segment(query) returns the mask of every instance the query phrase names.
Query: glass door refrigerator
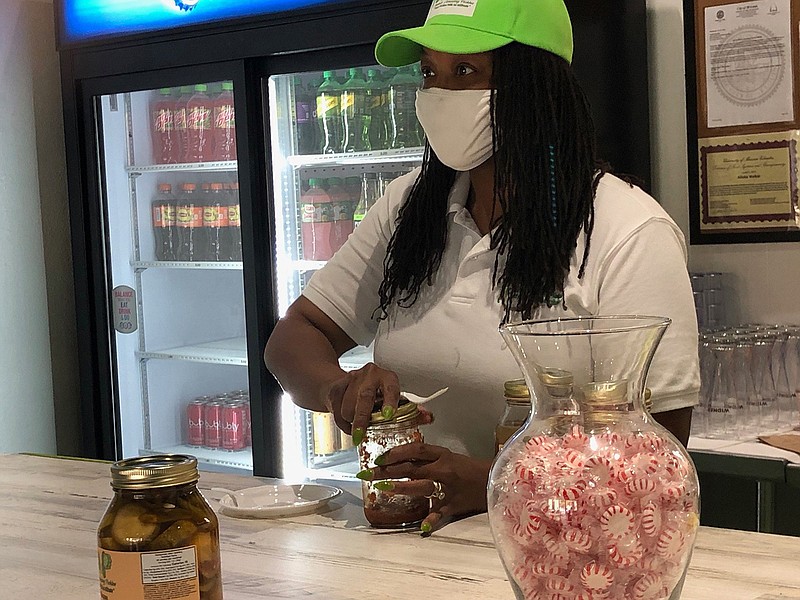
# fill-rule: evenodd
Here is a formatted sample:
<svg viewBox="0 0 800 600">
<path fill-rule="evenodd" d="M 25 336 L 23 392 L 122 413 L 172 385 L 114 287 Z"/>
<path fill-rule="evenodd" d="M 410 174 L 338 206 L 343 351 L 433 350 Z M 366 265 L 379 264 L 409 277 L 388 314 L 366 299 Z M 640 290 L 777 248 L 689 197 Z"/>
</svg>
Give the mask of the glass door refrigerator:
<svg viewBox="0 0 800 600">
<path fill-rule="evenodd" d="M 118 422 L 120 453 L 124 456 L 153 453 L 189 453 L 197 456 L 203 467 L 253 472 L 243 281 L 241 227 L 233 81 L 225 80 L 201 81 L 186 85 L 100 95 L 94 101 L 99 144 L 100 188 L 104 215 L 114 357 L 114 385 L 118 398 Z"/>
<path fill-rule="evenodd" d="M 422 80 L 418 67 L 388 69 L 375 65 L 361 65 L 348 68 L 299 72 L 270 76 L 264 83 L 269 111 L 270 150 L 274 208 L 277 305 L 280 316 L 300 294 L 309 280 L 347 240 L 366 213 L 393 179 L 412 170 L 420 164 L 423 151 L 423 135 L 414 110 L 415 94 Z M 288 441 L 283 447 L 283 471 L 290 475 L 310 477 L 349 477 L 358 471 L 356 454 L 349 436 L 337 429 L 331 414 L 310 412 L 294 406 L 289 395 L 282 397 L 282 437 Z M 357 347 L 339 358 L 344 370 L 357 369 L 372 360 L 372 348 Z"/>
</svg>

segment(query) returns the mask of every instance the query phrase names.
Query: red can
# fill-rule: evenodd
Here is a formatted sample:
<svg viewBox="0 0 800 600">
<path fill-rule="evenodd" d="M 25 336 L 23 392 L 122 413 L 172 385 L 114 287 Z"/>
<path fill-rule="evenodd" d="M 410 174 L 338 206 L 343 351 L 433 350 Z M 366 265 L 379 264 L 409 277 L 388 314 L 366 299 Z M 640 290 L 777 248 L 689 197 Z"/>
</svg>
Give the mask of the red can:
<svg viewBox="0 0 800 600">
<path fill-rule="evenodd" d="M 223 403 L 217 400 L 212 400 L 205 405 L 204 416 L 204 438 L 205 446 L 211 448 L 220 448 L 222 445 L 222 434 L 223 412 L 224 407 Z"/>
<path fill-rule="evenodd" d="M 251 414 L 250 407 L 249 398 L 242 398 L 242 406 L 244 413 L 245 435 L 245 446 L 248 447 L 252 446 L 252 433 Z"/>
<path fill-rule="evenodd" d="M 186 409 L 187 427 L 187 440 L 189 445 L 194 446 L 203 446 L 205 437 L 204 430 L 204 414 L 206 402 L 206 398 L 197 398 L 188 404 Z"/>
<path fill-rule="evenodd" d="M 238 401 L 229 401 L 224 404 L 222 414 L 222 448 L 231 451 L 242 450 L 245 446 L 245 413 L 242 403 Z"/>
</svg>

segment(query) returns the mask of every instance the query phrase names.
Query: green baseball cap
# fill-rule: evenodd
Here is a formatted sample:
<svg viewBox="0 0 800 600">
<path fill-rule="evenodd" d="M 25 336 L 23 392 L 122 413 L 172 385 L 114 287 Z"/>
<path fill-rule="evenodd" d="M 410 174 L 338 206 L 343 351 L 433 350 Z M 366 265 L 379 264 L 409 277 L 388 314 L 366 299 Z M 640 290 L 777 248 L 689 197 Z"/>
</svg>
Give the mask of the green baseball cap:
<svg viewBox="0 0 800 600">
<path fill-rule="evenodd" d="M 420 27 L 391 32 L 382 36 L 377 43 L 375 53 L 378 62 L 387 67 L 397 67 L 410 64 L 420 60 L 422 47 L 453 54 L 468 54 L 490 51 L 515 41 L 527 45 L 544 49 L 563 58 L 571 64 L 573 49 L 572 29 L 569 15 L 563 0 L 433 0 L 426 22 Z"/>
</svg>

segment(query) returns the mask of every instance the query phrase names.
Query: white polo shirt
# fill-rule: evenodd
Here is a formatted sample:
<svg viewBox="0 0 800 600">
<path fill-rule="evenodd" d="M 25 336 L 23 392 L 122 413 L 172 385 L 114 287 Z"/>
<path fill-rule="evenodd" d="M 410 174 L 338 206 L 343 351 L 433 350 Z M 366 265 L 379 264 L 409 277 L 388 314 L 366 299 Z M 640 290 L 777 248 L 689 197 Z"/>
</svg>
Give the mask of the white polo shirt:
<svg viewBox="0 0 800 600">
<path fill-rule="evenodd" d="M 465 205 L 469 188 L 469 174 L 459 174 L 450 194 L 446 248 L 432 286 L 424 286 L 416 303 L 408 309 L 392 308 L 389 319 L 378 322 L 376 317 L 387 245 L 393 233 L 397 214 L 420 170 L 416 170 L 392 182 L 385 193 L 333 258 L 312 277 L 302 294 L 324 312 L 357 343 L 366 346 L 374 341 L 375 364 L 398 373 L 402 389 L 422 395 L 449 385 L 449 391 L 428 405 L 437 420 L 424 430 L 426 441 L 478 457 L 492 457 L 494 428 L 504 409 L 503 385 L 506 380 L 522 377 L 519 369 L 497 330 L 504 312 L 491 283 L 496 251 L 490 249 L 490 235 L 481 235 Z M 668 316 L 672 321 L 651 364 L 647 384 L 653 393 L 654 413 L 696 405 L 699 388 L 696 317 L 686 263 L 686 247 L 681 231 L 656 201 L 644 192 L 607 173 L 599 183 L 595 203 L 595 220 L 584 278 L 577 277 L 584 250 L 585 236 L 580 235 L 564 291 L 565 311 L 562 306 L 539 308 L 533 318 L 633 314 Z"/>
</svg>

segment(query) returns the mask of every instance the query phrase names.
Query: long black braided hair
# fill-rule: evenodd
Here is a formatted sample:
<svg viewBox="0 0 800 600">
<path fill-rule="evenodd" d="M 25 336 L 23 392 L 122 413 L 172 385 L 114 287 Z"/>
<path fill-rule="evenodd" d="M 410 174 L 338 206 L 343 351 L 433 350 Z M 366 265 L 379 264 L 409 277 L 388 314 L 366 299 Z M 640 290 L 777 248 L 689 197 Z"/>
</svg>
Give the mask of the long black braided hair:
<svg viewBox="0 0 800 600">
<path fill-rule="evenodd" d="M 538 306 L 560 302 L 580 231 L 584 231 L 586 242 L 578 277 L 584 276 L 594 219 L 594 196 L 600 179 L 607 168 L 596 158 L 595 133 L 588 102 L 567 61 L 547 51 L 514 42 L 493 51 L 491 108 L 494 157 L 494 193 L 502 212 L 491 237 L 491 247 L 497 250 L 492 281 L 504 310 L 503 323 L 515 312 L 523 319 L 529 319 Z M 423 286 L 432 284 L 446 246 L 448 197 L 458 173 L 443 164 L 427 144 L 420 173 L 398 215 L 395 232 L 390 240 L 384 262 L 384 277 L 379 290 L 379 318 L 386 318 L 393 304 L 405 309 L 415 303 Z"/>
</svg>

